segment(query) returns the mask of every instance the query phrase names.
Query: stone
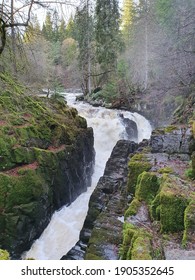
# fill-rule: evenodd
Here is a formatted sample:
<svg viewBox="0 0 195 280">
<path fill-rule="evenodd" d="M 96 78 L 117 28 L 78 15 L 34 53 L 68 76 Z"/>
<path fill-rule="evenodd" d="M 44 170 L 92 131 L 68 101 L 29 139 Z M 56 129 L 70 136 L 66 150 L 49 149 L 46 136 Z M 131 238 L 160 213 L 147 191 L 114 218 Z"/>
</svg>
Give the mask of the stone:
<svg viewBox="0 0 195 280">
<path fill-rule="evenodd" d="M 126 179 L 127 175 L 127 163 L 129 155 L 135 151 L 138 145 L 133 142 L 125 140 L 119 140 L 115 146 L 106 164 L 104 174 L 100 179 L 90 199 L 88 212 L 82 229 L 80 235 L 80 239 L 76 245 L 81 248 L 81 243 L 87 244 L 85 251 L 86 251 L 83 255 L 83 259 L 91 260 L 96 259 L 118 259 L 119 254 L 118 254 L 120 243 L 122 241 L 122 237 L 121 233 L 123 225 L 119 218 L 123 215 L 127 201 L 123 198 L 123 192 L 125 192 Z M 77 255 L 80 255 L 80 251 L 75 255 L 75 246 L 63 259 L 71 259 L 74 252 L 74 259 L 77 259 Z"/>
<path fill-rule="evenodd" d="M 155 130 L 152 132 L 151 141 L 151 152 L 154 153 L 161 153 L 174 154 L 176 153 L 181 154 L 190 154 L 192 150 L 192 146 L 194 145 L 194 141 L 192 139 L 192 132 L 190 128 L 181 127 L 177 126 L 171 126 L 164 129 L 159 129 Z"/>
</svg>

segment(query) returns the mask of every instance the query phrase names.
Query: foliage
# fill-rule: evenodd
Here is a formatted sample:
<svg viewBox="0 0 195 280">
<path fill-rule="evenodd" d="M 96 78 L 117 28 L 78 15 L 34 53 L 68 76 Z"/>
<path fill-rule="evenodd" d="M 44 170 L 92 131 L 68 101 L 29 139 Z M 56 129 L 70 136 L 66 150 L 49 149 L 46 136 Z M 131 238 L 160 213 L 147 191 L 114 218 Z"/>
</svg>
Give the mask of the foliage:
<svg viewBox="0 0 195 280">
<path fill-rule="evenodd" d="M 9 257 L 9 253 L 5 250 L 0 249 L 0 260 L 9 260 L 10 258 Z"/>
<path fill-rule="evenodd" d="M 135 12 L 135 5 L 133 0 L 124 0 L 123 5 L 123 7 L 121 21 L 122 32 L 126 43 L 127 44 L 129 43 L 131 39 L 132 25 L 134 20 Z"/>
<path fill-rule="evenodd" d="M 77 46 L 77 42 L 72 38 L 67 38 L 62 42 L 61 51 L 61 57 L 62 63 L 65 67 L 68 66 L 73 65 L 73 61 L 76 60 L 77 56 L 77 51 L 78 53 Z"/>
<path fill-rule="evenodd" d="M 116 68 L 116 63 L 119 50 L 120 52 L 121 47 L 120 28 L 119 30 L 120 22 L 120 16 L 119 12 L 118 1 L 114 0 L 110 1 L 102 0 L 97 0 L 96 4 L 95 17 L 96 22 L 95 25 L 95 37 L 97 46 L 96 53 L 97 59 L 103 70 L 107 71 Z"/>
</svg>

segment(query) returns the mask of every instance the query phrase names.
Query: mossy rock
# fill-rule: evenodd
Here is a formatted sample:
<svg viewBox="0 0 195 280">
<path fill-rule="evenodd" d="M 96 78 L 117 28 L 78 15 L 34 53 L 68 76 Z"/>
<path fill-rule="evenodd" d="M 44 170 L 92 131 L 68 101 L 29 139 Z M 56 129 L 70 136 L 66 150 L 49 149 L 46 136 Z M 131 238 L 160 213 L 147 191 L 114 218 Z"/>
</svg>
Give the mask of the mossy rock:
<svg viewBox="0 0 195 280">
<path fill-rule="evenodd" d="M 85 256 L 85 260 L 103 260 L 103 258 L 99 256 L 95 255 L 91 253 L 87 253 Z"/>
<path fill-rule="evenodd" d="M 125 219 L 126 219 L 131 216 L 136 215 L 138 211 L 142 204 L 141 203 L 137 198 L 134 198 L 132 202 L 130 204 L 128 208 L 125 212 Z"/>
<path fill-rule="evenodd" d="M 160 220 L 160 193 L 158 193 L 152 202 L 151 202 L 149 210 L 150 210 L 150 215 L 153 220 L 161 221 Z"/>
<path fill-rule="evenodd" d="M 152 255 L 152 244 L 151 246 L 152 237 L 148 232 L 131 224 L 127 223 L 124 224 L 123 235 L 123 242 L 121 246 L 120 252 L 120 256 L 122 260 L 150 260 L 153 258 Z"/>
<path fill-rule="evenodd" d="M 154 199 L 159 188 L 159 181 L 155 173 L 145 171 L 139 175 L 137 181 L 135 193 L 135 197 L 140 201 L 144 201 L 149 205 Z"/>
<path fill-rule="evenodd" d="M 165 127 L 164 131 L 166 132 L 164 133 L 171 133 L 176 130 L 178 129 L 178 127 L 174 125 L 170 125 L 170 126 Z"/>
<path fill-rule="evenodd" d="M 141 235 L 143 236 L 138 236 L 134 241 L 132 247 L 127 254 L 127 259 L 136 260 L 152 260 L 152 251 L 151 238 Z"/>
<path fill-rule="evenodd" d="M 143 154 L 135 154 L 130 160 L 128 164 L 128 171 L 129 169 L 128 176 L 127 189 L 129 193 L 135 193 L 135 188 L 137 183 L 137 179 L 140 174 L 145 171 L 149 171 L 150 170 L 152 166 L 150 162 L 148 161 L 147 157 Z"/>
<path fill-rule="evenodd" d="M 151 204 L 151 211 L 153 218 L 160 218 L 161 230 L 163 232 L 178 232 L 184 230 L 184 212 L 189 202 L 187 195 L 184 188 L 179 179 L 174 176 L 163 174 L 160 185 L 160 190 L 156 197 Z"/>
<path fill-rule="evenodd" d="M 195 180 L 195 152 L 193 152 L 191 157 L 192 163 L 192 178 L 194 178 Z"/>
<path fill-rule="evenodd" d="M 167 166 L 168 167 L 160 168 L 158 171 L 158 173 L 163 174 L 164 173 L 169 174 L 173 174 L 174 172 L 172 168 Z"/>
<path fill-rule="evenodd" d="M 9 260 L 10 258 L 9 253 L 5 250 L 0 249 L 0 260 Z"/>
<path fill-rule="evenodd" d="M 93 141 L 93 134 L 91 128 L 91 134 L 88 133 L 87 124 L 85 119 L 78 116 L 78 112 L 75 109 L 69 108 L 63 100 L 52 100 L 48 98 L 41 98 L 30 95 L 33 94 L 23 87 L 6 73 L 0 72 L 0 114 L 1 118 L 0 133 L 0 246 L 15 254 L 20 254 L 41 232 L 45 228 L 48 223 L 53 211 L 57 209 L 73 198 L 70 192 L 77 196 L 84 183 L 79 182 L 75 189 L 71 188 L 74 181 L 74 174 L 79 171 L 75 178 L 75 182 L 78 182 L 84 171 L 89 172 L 78 164 L 85 146 L 92 149 Z M 92 157 L 87 155 L 86 162 L 90 161 Z M 68 172 L 71 178 L 69 179 Z M 79 189 L 78 194 L 76 189 Z"/>
<path fill-rule="evenodd" d="M 86 251 L 84 258 L 86 260 L 104 260 L 104 258 L 100 250 L 97 249 L 99 249 L 97 245 L 96 247 L 96 244 L 89 244 Z"/>
<path fill-rule="evenodd" d="M 4 206 L 6 210 L 10 209 L 11 211 L 14 206 L 28 203 L 32 201 L 41 198 L 39 197 L 48 193 L 48 189 L 47 185 L 42 177 L 42 174 L 38 174 L 35 170 L 28 170 L 25 174 L 25 176 L 11 176 L 4 174 L 0 173 L 0 191 L 1 195 L 5 198 L 4 201 Z"/>
<path fill-rule="evenodd" d="M 184 224 L 185 230 L 183 236 L 183 242 L 184 246 L 188 241 L 191 241 L 191 235 L 192 233 L 192 236 L 195 231 L 195 200 L 192 200 L 186 208 L 185 210 L 184 217 Z"/>
<path fill-rule="evenodd" d="M 192 123 L 192 129 L 193 137 L 195 140 L 195 120 L 193 120 Z"/>
</svg>

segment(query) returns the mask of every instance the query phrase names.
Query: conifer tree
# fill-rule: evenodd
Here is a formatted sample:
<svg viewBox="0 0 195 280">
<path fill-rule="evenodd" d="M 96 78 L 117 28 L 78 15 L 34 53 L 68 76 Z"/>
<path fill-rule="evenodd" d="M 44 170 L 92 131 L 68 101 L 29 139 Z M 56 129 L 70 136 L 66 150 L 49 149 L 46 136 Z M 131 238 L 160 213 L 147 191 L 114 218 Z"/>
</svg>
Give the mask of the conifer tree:
<svg viewBox="0 0 195 280">
<path fill-rule="evenodd" d="M 114 0 L 106 1 L 108 0 L 97 0 L 96 2 L 95 17 L 96 21 L 95 30 L 95 35 L 97 47 L 97 51 L 96 52 L 98 61 L 104 71 L 111 71 L 116 68 L 116 65 L 118 53 L 121 47 L 120 26 L 120 17 L 118 1 Z"/>
<path fill-rule="evenodd" d="M 134 18 L 135 12 L 135 8 L 134 1 L 132 0 L 124 0 L 122 14 L 121 22 L 122 32 L 126 42 L 127 44 L 130 41 L 131 31 Z"/>
<path fill-rule="evenodd" d="M 47 12 L 45 21 L 43 25 L 42 32 L 43 36 L 47 39 L 45 40 L 52 41 L 53 39 L 53 30 L 51 17 L 51 13 L 49 12 Z"/>
<path fill-rule="evenodd" d="M 59 35 L 59 39 L 61 42 L 65 39 L 66 35 L 66 27 L 65 20 L 62 18 L 59 25 L 59 31 L 58 29 Z"/>
</svg>

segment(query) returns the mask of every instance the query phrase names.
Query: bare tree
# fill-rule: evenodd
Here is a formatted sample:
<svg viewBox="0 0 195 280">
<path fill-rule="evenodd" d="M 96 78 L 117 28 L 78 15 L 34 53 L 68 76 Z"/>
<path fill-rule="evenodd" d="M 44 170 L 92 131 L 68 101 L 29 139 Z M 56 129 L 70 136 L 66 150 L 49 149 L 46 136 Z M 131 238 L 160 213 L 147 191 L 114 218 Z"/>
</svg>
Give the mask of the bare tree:
<svg viewBox="0 0 195 280">
<path fill-rule="evenodd" d="M 37 9 L 40 7 L 44 8 L 48 8 L 55 4 L 60 6 L 64 5 L 68 5 L 76 7 L 79 3 L 75 0 L 59 0 L 53 1 L 45 0 L 18 0 L 16 4 L 15 2 L 17 1 L 13 0 L 2 0 L 2 4 L 0 4 L 0 54 L 2 53 L 5 47 L 6 43 L 7 34 L 11 33 L 12 43 L 14 48 L 15 28 L 27 27 L 29 24 L 33 10 L 33 9 Z"/>
</svg>

